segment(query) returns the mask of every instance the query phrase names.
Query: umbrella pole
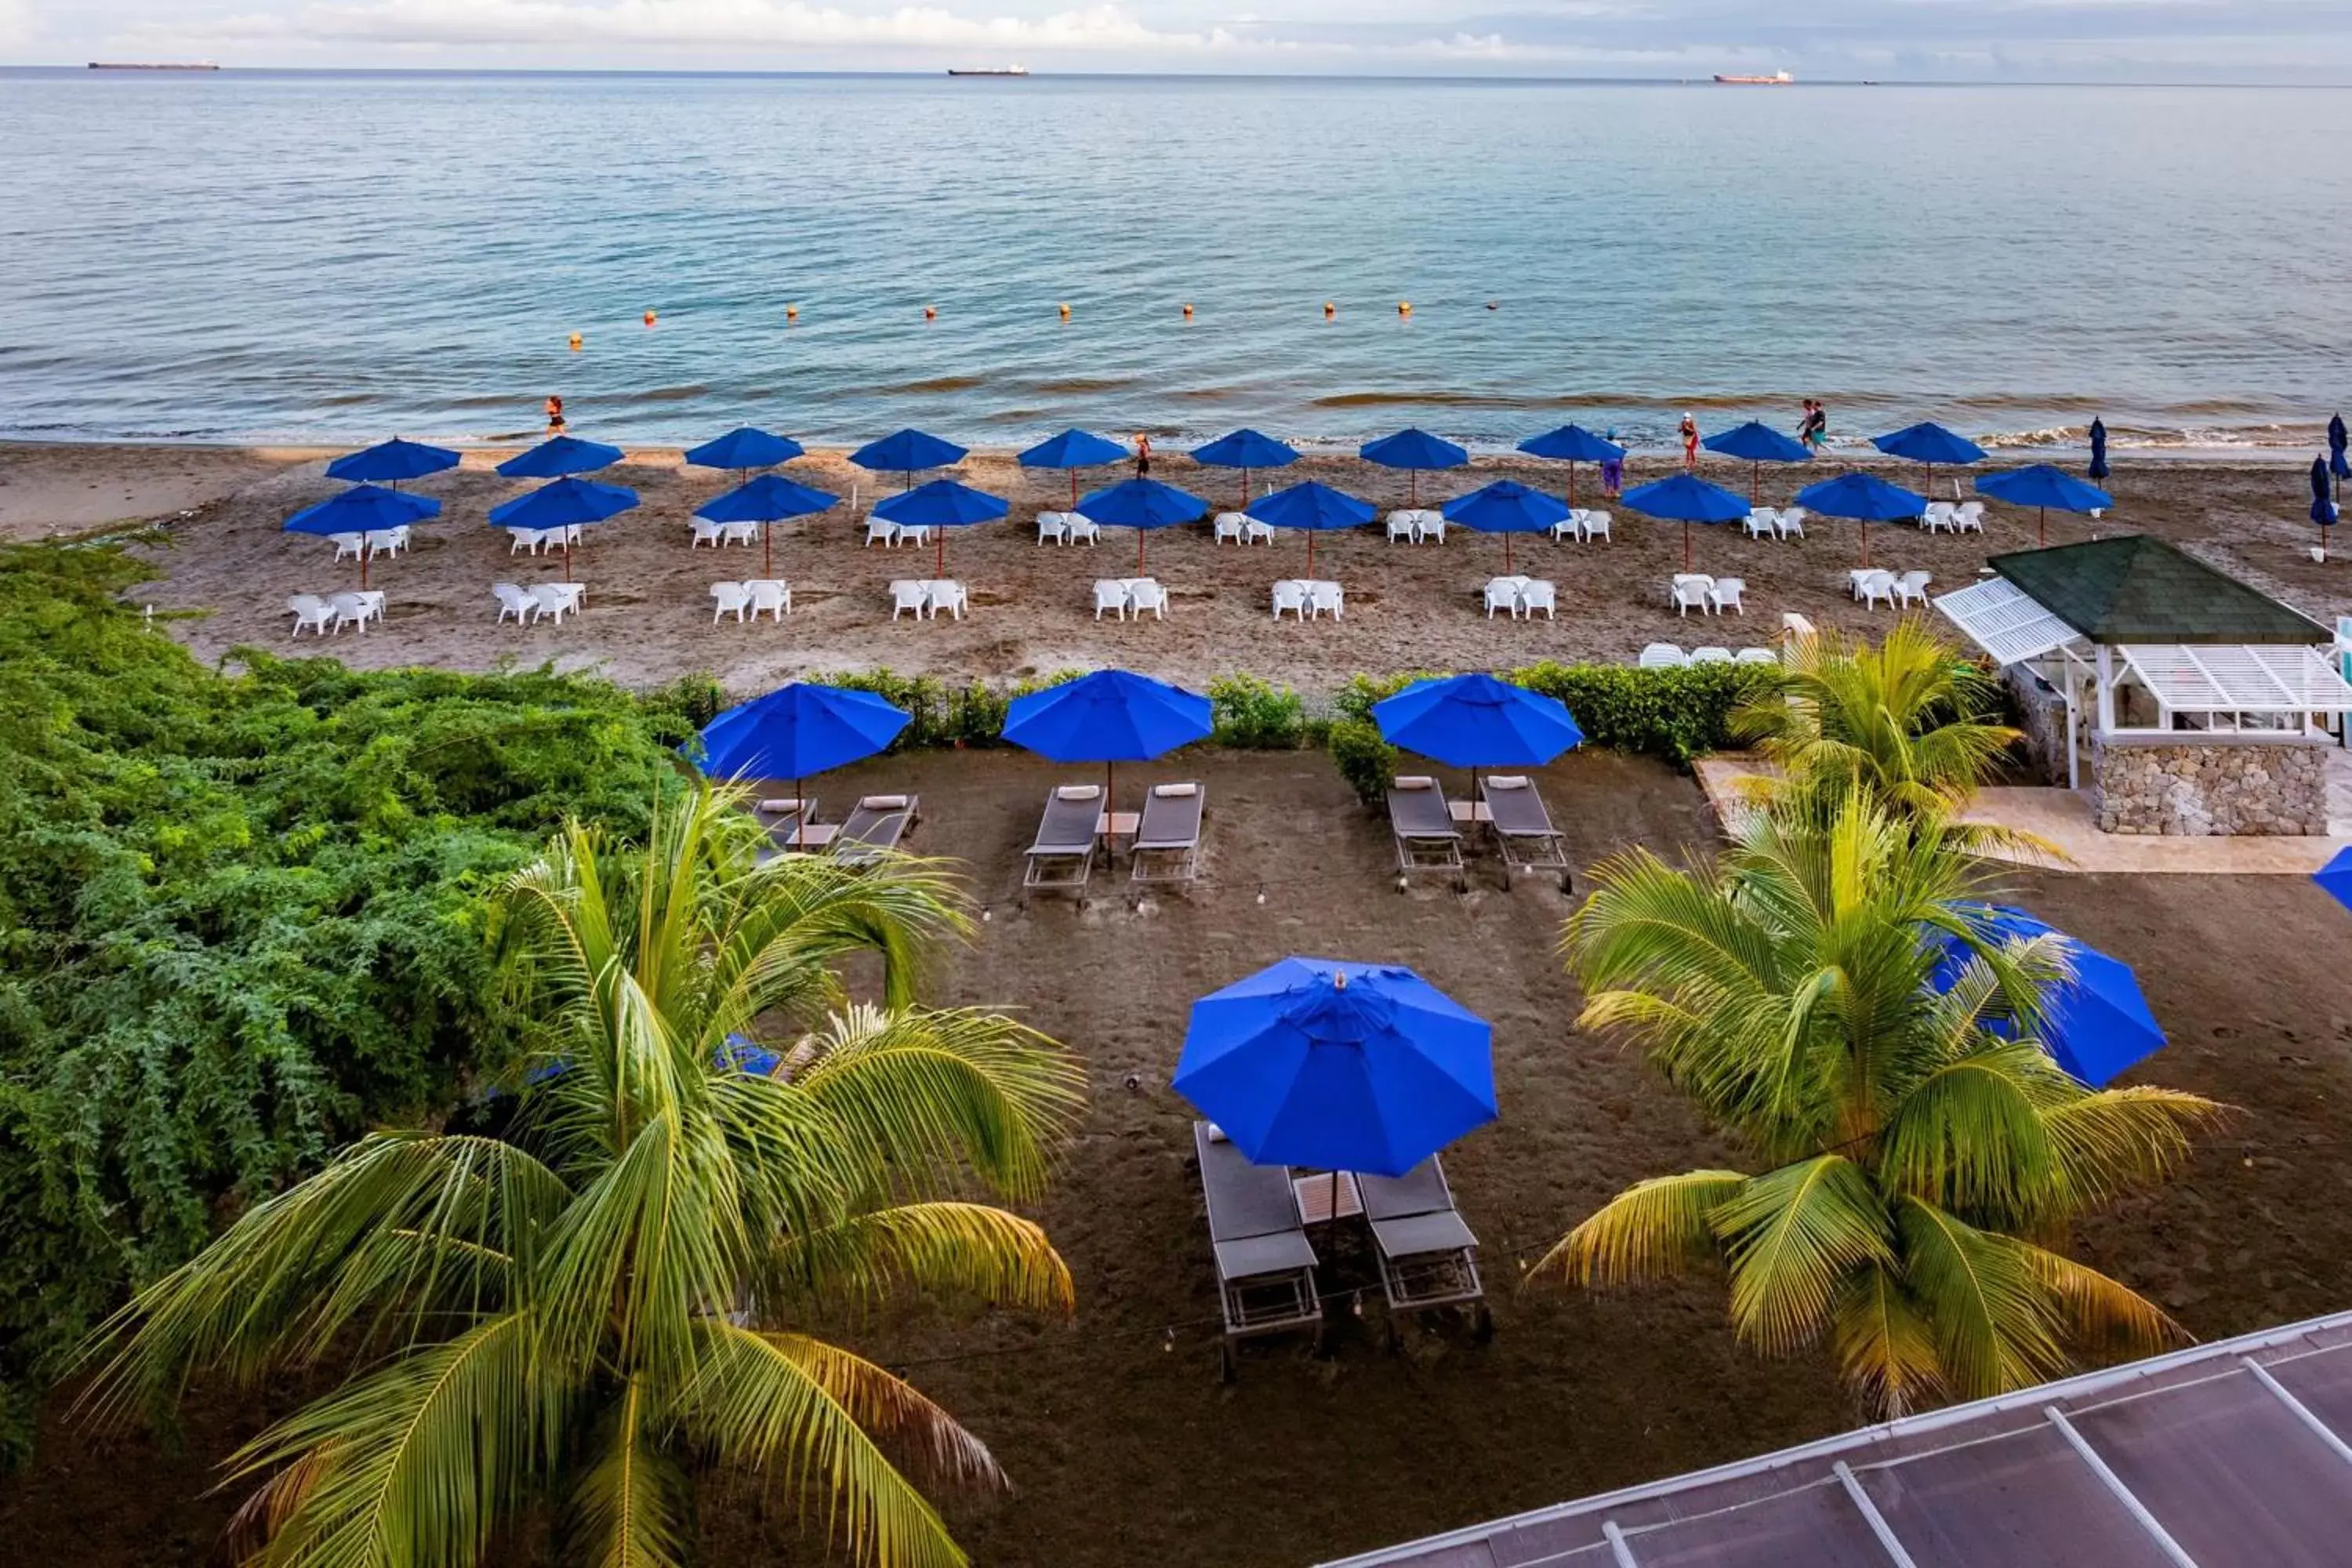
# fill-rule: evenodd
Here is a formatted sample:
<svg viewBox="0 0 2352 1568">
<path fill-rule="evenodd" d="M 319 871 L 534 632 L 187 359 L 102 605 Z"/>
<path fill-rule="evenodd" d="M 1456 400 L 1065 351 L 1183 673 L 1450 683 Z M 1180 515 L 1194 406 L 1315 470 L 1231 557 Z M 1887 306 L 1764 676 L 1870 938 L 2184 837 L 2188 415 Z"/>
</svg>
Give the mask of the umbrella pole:
<svg viewBox="0 0 2352 1568">
<path fill-rule="evenodd" d="M 2038 510 L 2037 545 L 2046 545 L 2046 505 Z"/>
<path fill-rule="evenodd" d="M 1759 502 L 1760 497 L 1760 461 L 1751 463 L 1751 508 Z"/>
<path fill-rule="evenodd" d="M 1867 527 L 1868 519 L 1861 519 L 1861 565 L 1867 567 L 1869 563 Z"/>
<path fill-rule="evenodd" d="M 565 531 L 565 561 L 566 564 L 565 580 L 567 584 L 572 581 L 572 546 L 568 527 Z"/>
<path fill-rule="evenodd" d="M 944 542 L 946 530 L 943 526 L 937 531 L 935 563 L 935 578 L 944 579 Z"/>
<path fill-rule="evenodd" d="M 763 552 L 763 575 L 772 578 L 772 522 L 763 521 L 761 531 Z"/>
<path fill-rule="evenodd" d="M 1138 577 L 1144 575 L 1145 563 L 1145 544 L 1146 539 L 1145 531 L 1139 528 L 1137 530 L 1138 548 Z"/>
<path fill-rule="evenodd" d="M 360 554 L 360 587 L 362 592 L 365 592 L 368 584 L 368 572 L 371 551 L 371 547 L 366 534 L 362 532 Z"/>
<path fill-rule="evenodd" d="M 1507 531 L 1506 536 L 1506 575 L 1509 575 L 1511 572 L 1512 561 L 1512 536 Z"/>
<path fill-rule="evenodd" d="M 1315 535 L 1314 531 L 1308 531 L 1307 559 L 1307 566 L 1308 578 L 1311 582 L 1313 576 Z"/>
<path fill-rule="evenodd" d="M 1686 574 L 1690 571 L 1692 564 L 1692 549 L 1689 530 L 1689 523 L 1686 519 L 1682 525 L 1684 563 Z"/>
<path fill-rule="evenodd" d="M 1076 512 L 1078 500 L 1078 479 L 1075 468 L 1070 472 L 1070 489 L 1071 492 L 1070 510 Z"/>
<path fill-rule="evenodd" d="M 1574 489 L 1576 464 L 1572 459 L 1568 466 L 1567 503 L 1572 510 L 1574 507 Z"/>
<path fill-rule="evenodd" d="M 1409 507 L 1417 509 L 1417 470 L 1409 470 Z"/>
</svg>

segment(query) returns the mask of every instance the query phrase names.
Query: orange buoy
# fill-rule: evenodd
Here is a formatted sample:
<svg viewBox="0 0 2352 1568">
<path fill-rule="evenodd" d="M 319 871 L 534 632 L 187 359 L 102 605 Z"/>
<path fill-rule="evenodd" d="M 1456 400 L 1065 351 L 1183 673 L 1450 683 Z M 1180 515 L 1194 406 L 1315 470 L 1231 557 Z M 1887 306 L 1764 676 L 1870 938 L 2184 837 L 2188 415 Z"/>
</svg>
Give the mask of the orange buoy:
<svg viewBox="0 0 2352 1568">
<path fill-rule="evenodd" d="M 929 305 L 925 305 L 923 311 L 924 318 L 927 321 L 935 320 L 937 316 L 936 309 Z"/>
<path fill-rule="evenodd" d="M 1181 308 L 1182 317 L 1188 321 L 1192 320 L 1194 313 L 1194 306 L 1189 302 L 1184 302 Z"/>
<path fill-rule="evenodd" d="M 1412 314 L 1412 307 L 1409 301 L 1400 300 L 1397 307 L 1398 314 L 1402 317 L 1408 317 Z"/>
<path fill-rule="evenodd" d="M 583 337 L 582 333 L 575 331 L 569 335 L 569 347 L 573 352 L 580 352 L 583 345 Z"/>
<path fill-rule="evenodd" d="M 1322 310 L 1324 318 L 1328 321 L 1336 319 L 1336 306 L 1333 302 L 1326 300 L 1323 305 Z"/>
<path fill-rule="evenodd" d="M 656 324 L 656 312 L 649 309 L 645 311 L 643 317 L 644 322 L 648 328 Z"/>
<path fill-rule="evenodd" d="M 788 323 L 797 321 L 799 315 L 797 305 L 788 303 L 785 309 L 785 317 Z"/>
<path fill-rule="evenodd" d="M 1057 307 L 1059 317 L 1066 321 L 1071 318 L 1071 307 L 1066 302 L 1062 302 Z"/>
</svg>

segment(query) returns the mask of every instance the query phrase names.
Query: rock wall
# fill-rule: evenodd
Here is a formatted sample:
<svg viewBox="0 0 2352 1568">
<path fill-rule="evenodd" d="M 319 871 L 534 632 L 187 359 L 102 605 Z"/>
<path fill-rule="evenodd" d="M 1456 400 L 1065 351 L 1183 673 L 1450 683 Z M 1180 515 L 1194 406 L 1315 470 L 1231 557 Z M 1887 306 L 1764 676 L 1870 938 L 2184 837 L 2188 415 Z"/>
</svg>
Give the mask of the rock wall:
<svg viewBox="0 0 2352 1568">
<path fill-rule="evenodd" d="M 2017 718 L 2017 726 L 2026 736 L 2026 748 L 2044 782 L 2063 787 L 2067 784 L 2066 710 L 2060 691 L 2024 666 L 2009 666 L 2002 673 Z"/>
<path fill-rule="evenodd" d="M 2149 742 L 2093 735 L 2091 748 L 2091 785 L 2097 826 L 2106 832 L 2168 836 L 2324 836 L 2327 827 L 2325 767 L 2329 742 L 2295 737 L 2273 739 L 2218 738 Z"/>
</svg>

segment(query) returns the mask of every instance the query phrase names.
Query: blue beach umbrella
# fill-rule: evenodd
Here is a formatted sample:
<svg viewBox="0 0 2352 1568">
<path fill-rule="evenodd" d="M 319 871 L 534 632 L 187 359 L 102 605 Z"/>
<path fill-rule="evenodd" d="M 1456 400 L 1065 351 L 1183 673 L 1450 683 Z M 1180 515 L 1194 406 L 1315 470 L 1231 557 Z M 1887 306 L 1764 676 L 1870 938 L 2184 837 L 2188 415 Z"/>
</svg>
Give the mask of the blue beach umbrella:
<svg viewBox="0 0 2352 1568">
<path fill-rule="evenodd" d="M 2007 906 L 1985 905 L 1968 911 L 1979 936 L 2000 944 L 2057 934 L 2071 945 L 2072 978 L 2053 984 L 2046 995 L 2042 1039 L 2059 1068 L 2092 1088 L 2101 1088 L 2168 1043 L 2142 994 L 2133 971 L 2122 962 L 2061 933 L 2025 911 Z M 1966 944 L 1948 934 L 1939 938 L 1944 952 L 1928 983 L 1939 994 L 1955 983 L 1969 960 Z"/>
<path fill-rule="evenodd" d="M 1705 438 L 1702 445 L 1713 453 L 1751 462 L 1751 506 L 1758 498 L 1760 488 L 1760 467 L 1763 462 L 1790 463 L 1810 461 L 1811 453 L 1801 443 L 1758 421 L 1750 421 Z"/>
<path fill-rule="evenodd" d="M 909 715 L 871 692 L 806 683 L 793 683 L 722 712 L 700 731 L 700 768 L 713 778 L 791 778 L 798 799 L 803 779 L 874 755 L 887 749 L 911 720 Z"/>
<path fill-rule="evenodd" d="M 1140 575 L 1145 564 L 1144 531 L 1196 521 L 1208 510 L 1208 503 L 1199 497 L 1159 481 L 1138 478 L 1128 479 L 1087 495 L 1075 508 L 1080 514 L 1099 526 L 1129 527 L 1138 531 L 1138 571 Z"/>
<path fill-rule="evenodd" d="M 2313 880 L 2340 904 L 2352 910 L 2352 847 L 2338 851 L 2314 877 Z"/>
<path fill-rule="evenodd" d="M 1488 1025 L 1405 967 L 1293 956 L 1194 1002 L 1172 1086 L 1219 1128 L 1253 1163 L 1318 1167 L 1336 1173 L 1345 1171 L 1397 1177 L 1497 1115 Z"/>
<path fill-rule="evenodd" d="M 1263 495 L 1248 506 L 1247 515 L 1272 527 L 1300 530 L 1307 532 L 1307 573 L 1312 575 L 1315 535 L 1318 531 L 1357 528 L 1370 522 L 1378 514 L 1374 505 L 1317 481 L 1307 481 Z"/>
<path fill-rule="evenodd" d="M 1687 572 L 1691 563 L 1691 544 L 1688 528 L 1692 522 L 1713 525 L 1737 521 L 1749 514 L 1750 503 L 1720 487 L 1685 472 L 1625 491 L 1621 504 L 1645 515 L 1683 523 L 1684 566 Z"/>
<path fill-rule="evenodd" d="M 1245 510 L 1249 503 L 1248 477 L 1252 469 L 1285 467 L 1296 461 L 1298 456 L 1294 447 L 1246 426 L 1208 443 L 1191 453 L 1194 461 L 1202 465 L 1240 468 L 1242 472 L 1241 504 Z"/>
<path fill-rule="evenodd" d="M 2088 432 L 2090 457 L 2085 471 L 2089 479 L 2095 480 L 2106 479 L 2110 472 L 2107 461 L 2107 432 L 2102 418 L 2095 416 Z"/>
<path fill-rule="evenodd" d="M 1384 467 L 1406 470 L 1409 474 L 1409 507 L 1417 505 L 1417 473 L 1461 467 L 1468 461 L 1465 447 L 1412 426 L 1393 435 L 1365 443 L 1360 448 L 1360 458 Z"/>
<path fill-rule="evenodd" d="M 397 483 L 452 468 L 461 461 L 459 452 L 395 437 L 331 460 L 326 470 L 329 478 L 357 483 Z"/>
<path fill-rule="evenodd" d="M 622 461 L 625 455 L 619 447 L 565 435 L 553 437 L 498 465 L 497 471 L 504 477 L 522 479 L 559 479 L 598 470 Z"/>
<path fill-rule="evenodd" d="M 697 516 L 714 522 L 759 522 L 761 526 L 764 573 L 772 573 L 771 527 L 774 522 L 824 511 L 837 504 L 838 497 L 773 474 L 763 474 L 716 497 L 697 510 Z"/>
<path fill-rule="evenodd" d="M 565 580 L 570 581 L 572 552 L 568 529 L 572 526 L 599 523 L 638 505 L 637 493 L 627 488 L 569 477 L 559 479 L 491 510 L 488 519 L 493 526 L 542 530 L 565 528 Z"/>
<path fill-rule="evenodd" d="M 754 427 L 743 426 L 684 452 L 684 461 L 692 466 L 735 470 L 740 475 L 748 475 L 749 470 L 775 467 L 803 455 L 803 448 L 797 441 Z"/>
<path fill-rule="evenodd" d="M 2103 510 L 2114 504 L 2110 494 L 2051 465 L 2039 463 L 2023 468 L 1980 476 L 1974 481 L 1977 492 L 2015 506 L 2034 506 L 2040 513 L 2036 542 L 2046 543 L 2046 511 L 2053 507 L 2080 514 Z"/>
<path fill-rule="evenodd" d="M 875 506 L 874 516 L 904 526 L 920 526 L 939 531 L 936 574 L 944 577 L 944 531 L 949 528 L 969 526 L 1002 519 L 1009 513 L 1009 501 L 950 480 L 940 479 L 887 499 Z"/>
<path fill-rule="evenodd" d="M 1567 504 L 1574 508 L 1575 465 L 1580 462 L 1601 463 L 1622 460 L 1627 451 L 1622 446 L 1572 423 L 1520 442 L 1517 449 L 1538 458 L 1568 462 Z"/>
<path fill-rule="evenodd" d="M 1813 483 L 1797 493 L 1796 504 L 1825 516 L 1854 520 L 1861 523 L 1861 562 L 1868 565 L 1867 528 L 1869 521 L 1891 521 L 1921 517 L 1926 504 L 1922 496 L 1873 475 L 1856 472 Z"/>
<path fill-rule="evenodd" d="M 1070 470 L 1071 509 L 1077 510 L 1078 495 L 1077 468 L 1109 465 L 1125 459 L 1127 449 L 1117 443 L 1087 431 L 1072 428 L 1019 453 L 1017 460 L 1023 467 Z"/>
<path fill-rule="evenodd" d="M 1570 517 L 1570 508 L 1552 495 L 1506 479 L 1445 502 L 1441 510 L 1445 520 L 1480 531 L 1503 533 L 1506 539 L 1506 574 L 1511 570 L 1511 534 L 1546 531 Z"/>
<path fill-rule="evenodd" d="M 1556 700 L 1481 672 L 1417 681 L 1373 706 L 1370 712 L 1384 739 L 1391 744 L 1451 766 L 1478 770 L 1485 767 L 1542 766 L 1580 743 L 1584 736 L 1568 709 Z"/>
<path fill-rule="evenodd" d="M 1929 471 L 1923 475 L 1923 493 L 1932 484 L 1932 466 L 1939 464 L 1963 466 L 1985 460 L 1986 453 L 1978 444 L 1934 422 L 1922 422 L 1873 438 L 1873 445 L 1880 451 L 1903 459 L 1918 462 Z"/>
<path fill-rule="evenodd" d="M 1017 698 L 1009 706 L 1002 734 L 1006 741 L 1058 763 L 1103 763 L 1107 765 L 1105 800 L 1108 810 L 1118 762 L 1151 760 L 1179 747 L 1206 738 L 1213 727 L 1210 700 L 1181 688 L 1124 670 L 1109 668 Z"/>
<path fill-rule="evenodd" d="M 434 498 L 405 494 L 372 484 L 361 484 L 290 515 L 282 531 L 321 536 L 383 531 L 419 521 L 440 514 L 442 503 Z M 361 589 L 366 588 L 370 552 L 363 542 L 359 552 Z"/>
<path fill-rule="evenodd" d="M 912 489 L 912 471 L 956 464 L 967 454 L 967 448 L 913 428 L 904 428 L 859 448 L 849 456 L 853 463 L 874 471 L 901 471 L 908 489 Z"/>
</svg>

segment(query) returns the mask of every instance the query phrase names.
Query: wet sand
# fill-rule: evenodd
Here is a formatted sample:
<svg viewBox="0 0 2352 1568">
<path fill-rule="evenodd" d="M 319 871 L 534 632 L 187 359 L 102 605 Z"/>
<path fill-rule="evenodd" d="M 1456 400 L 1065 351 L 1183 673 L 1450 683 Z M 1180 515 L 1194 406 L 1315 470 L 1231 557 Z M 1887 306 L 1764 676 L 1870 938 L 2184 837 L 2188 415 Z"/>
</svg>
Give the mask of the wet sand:
<svg viewBox="0 0 2352 1568">
<path fill-rule="evenodd" d="M 562 558 L 513 555 L 485 511 L 526 489 L 490 471 L 499 453 L 475 451 L 458 470 L 417 484 L 448 505 L 441 520 L 417 529 L 414 554 L 372 567 L 370 584 L 388 595 L 385 625 L 331 641 L 335 656 L 367 668 L 418 663 L 481 669 L 507 660 L 595 668 L 635 687 L 708 670 L 741 696 L 808 674 L 869 668 L 995 677 L 1115 664 L 1191 683 L 1246 669 L 1316 692 L 1359 670 L 1504 667 L 1541 658 L 1627 660 L 1649 641 L 1741 646 L 1769 642 L 1785 611 L 1863 632 L 1887 623 L 1844 596 L 1845 572 L 1860 559 L 1856 525 L 1818 519 L 1804 542 L 1750 542 L 1735 527 L 1691 529 L 1696 569 L 1747 582 L 1745 616 L 1680 617 L 1665 605 L 1666 580 L 1682 566 L 1682 530 L 1615 509 L 1614 542 L 1580 545 L 1520 535 L 1510 544 L 1516 568 L 1559 584 L 1559 617 L 1515 623 L 1482 613 L 1480 588 L 1505 567 L 1505 540 L 1454 530 L 1443 545 L 1389 544 L 1374 530 L 1318 535 L 1315 572 L 1346 585 L 1347 618 L 1302 626 L 1270 619 L 1269 584 L 1307 572 L 1304 536 L 1286 532 L 1274 547 L 1213 544 L 1205 525 L 1158 531 L 1145 540 L 1147 569 L 1171 590 L 1168 618 L 1136 623 L 1093 617 L 1092 581 L 1136 573 L 1136 534 L 1109 529 L 1097 548 L 1037 545 L 1034 515 L 1067 503 L 1066 477 L 1022 469 L 1003 453 L 968 458 L 955 477 L 1013 500 L 1010 520 L 947 533 L 947 573 L 967 583 L 972 608 L 963 622 L 889 620 L 888 582 L 933 574 L 933 552 L 861 546 L 863 514 L 877 495 L 877 478 L 824 453 L 792 464 L 788 473 L 845 497 L 834 512 L 774 530 L 774 573 L 792 582 L 795 613 L 782 625 L 712 624 L 709 584 L 763 574 L 759 549 L 688 549 L 688 515 L 732 477 L 683 467 L 675 450 L 641 452 L 601 477 L 639 489 L 642 507 L 589 532 L 572 574 L 589 586 L 585 615 L 559 627 L 498 626 L 491 584 L 561 578 Z M 323 541 L 282 532 L 285 516 L 335 491 L 320 458 L 169 447 L 0 446 L 8 527 L 20 531 L 88 523 L 91 497 L 136 496 L 151 470 L 170 476 L 167 500 L 197 507 L 192 517 L 166 516 L 173 540 L 139 601 L 205 614 L 174 629 L 206 658 L 243 643 L 287 644 L 286 596 L 356 586 L 356 571 Z M 2118 505 L 2104 522 L 2053 516 L 2052 542 L 2130 530 L 2154 532 L 2325 619 L 2352 609 L 2352 556 L 2315 565 L 2302 475 L 2289 464 L 2173 461 L 2129 463 L 2111 483 Z M 1973 581 L 1987 554 L 2034 544 L 2035 519 L 1996 505 L 1984 536 L 1925 535 L 1910 526 L 1871 529 L 1873 563 L 1931 572 L 1937 592 Z M 1319 478 L 1388 508 L 1405 502 L 1408 478 L 1343 457 L 1312 458 L 1254 484 Z M 1424 502 L 1505 476 L 1559 490 L 1566 469 L 1527 458 L 1480 458 L 1473 469 L 1421 476 Z M 1162 457 L 1152 472 L 1223 507 L 1238 501 L 1242 476 Z M 1763 501 L 1780 505 L 1834 465 L 1763 472 Z M 1745 490 L 1747 466 L 1708 461 L 1707 477 Z M 1597 473 L 1579 467 L 1580 501 L 1598 500 Z M 1656 459 L 1634 463 L 1633 481 L 1669 471 Z M 1916 484 L 1916 467 L 1883 470 Z M 1089 487 L 1124 470 L 1083 475 Z"/>
</svg>

